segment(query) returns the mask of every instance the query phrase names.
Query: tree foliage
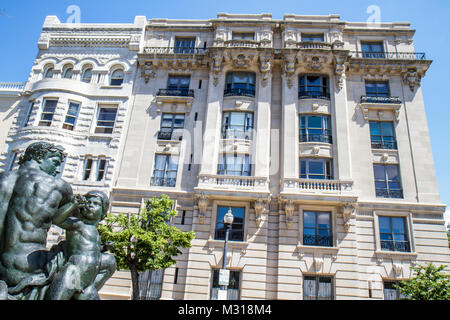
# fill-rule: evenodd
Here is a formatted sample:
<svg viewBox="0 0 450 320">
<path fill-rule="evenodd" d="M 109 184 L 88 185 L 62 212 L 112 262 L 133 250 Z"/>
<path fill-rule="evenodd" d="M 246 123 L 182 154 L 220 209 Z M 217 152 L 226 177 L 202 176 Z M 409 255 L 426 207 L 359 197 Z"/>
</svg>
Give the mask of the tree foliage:
<svg viewBox="0 0 450 320">
<path fill-rule="evenodd" d="M 450 300 L 450 276 L 444 273 L 445 265 L 436 266 L 431 263 L 424 265 L 418 265 L 411 268 L 415 274 L 414 277 L 408 280 L 401 281 L 399 286 L 397 286 L 401 293 L 412 300 Z"/>
<path fill-rule="evenodd" d="M 127 270 L 131 271 L 133 291 L 133 299 L 138 299 L 139 293 L 139 272 L 150 270 L 164 269 L 172 265 L 176 262 L 173 258 L 181 254 L 180 248 L 188 248 L 195 235 L 193 231 L 185 232 L 170 224 L 171 219 L 177 215 L 176 211 L 172 209 L 173 202 L 166 194 L 159 197 L 150 199 L 146 202 L 145 207 L 137 214 L 129 214 L 125 213 L 117 214 L 110 214 L 106 217 L 105 222 L 98 227 L 102 242 L 108 245 L 110 252 L 116 257 L 117 267 L 120 270 Z"/>
</svg>

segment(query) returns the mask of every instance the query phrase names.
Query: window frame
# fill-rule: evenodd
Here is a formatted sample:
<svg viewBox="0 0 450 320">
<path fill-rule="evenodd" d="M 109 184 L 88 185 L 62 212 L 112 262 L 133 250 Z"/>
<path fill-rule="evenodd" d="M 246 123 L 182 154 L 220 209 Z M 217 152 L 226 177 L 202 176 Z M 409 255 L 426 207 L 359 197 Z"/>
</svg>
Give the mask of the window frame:
<svg viewBox="0 0 450 320">
<path fill-rule="evenodd" d="M 108 167 L 108 159 L 107 161 L 106 157 L 100 156 L 97 158 L 96 171 L 96 177 L 95 181 L 99 182 L 104 181 L 105 181 Z M 101 163 L 104 163 L 103 169 L 100 168 Z"/>
<path fill-rule="evenodd" d="M 301 36 L 301 42 L 324 42 L 325 40 L 325 34 L 323 33 L 311 33 L 307 32 L 303 33 L 302 31 Z M 320 38 L 318 41 L 317 39 L 320 37 Z M 304 39 L 305 37 L 306 39 L 306 40 Z M 311 40 L 312 39 L 314 40 Z"/>
<path fill-rule="evenodd" d="M 332 136 L 333 136 L 332 132 L 331 121 L 331 116 L 326 114 L 299 114 L 299 142 L 319 142 L 332 144 L 333 142 Z M 310 127 L 309 122 L 310 117 L 321 117 L 321 128 Z M 321 130 L 321 134 L 312 134 L 308 132 L 311 130 Z M 302 118 L 305 118 L 304 124 L 304 128 L 302 122 Z M 312 138 L 319 135 L 319 138 Z M 304 130 L 304 133 L 301 131 Z"/>
<path fill-rule="evenodd" d="M 59 101 L 59 99 L 57 98 L 44 98 L 43 101 L 41 109 L 40 119 L 38 125 L 38 126 L 42 126 L 51 127 L 53 120 Z M 55 103 L 54 109 L 52 112 L 46 111 L 47 103 L 49 101 L 54 101 Z M 50 120 L 44 120 L 44 115 L 51 115 L 51 116 Z M 47 123 L 49 124 L 43 124 L 43 122 Z"/>
<path fill-rule="evenodd" d="M 226 159 L 232 155 L 229 153 L 222 153 L 219 155 L 219 159 L 218 163 L 217 172 L 218 175 L 230 176 L 251 177 L 252 175 L 252 171 L 253 167 L 251 163 L 251 157 L 249 154 L 243 153 L 238 153 L 236 152 L 232 154 L 234 159 L 241 158 L 242 158 L 242 162 L 240 170 L 240 174 L 228 174 L 228 171 L 238 171 L 236 170 L 227 170 L 228 166 L 236 166 L 236 164 L 235 163 L 231 164 L 228 165 Z M 249 170 L 244 170 L 247 165 L 249 166 Z M 244 175 L 244 173 L 248 173 L 248 175 Z"/>
<path fill-rule="evenodd" d="M 395 129 L 394 122 L 395 121 L 385 121 L 369 120 L 369 128 L 370 132 L 371 148 L 374 149 L 383 149 L 396 150 L 398 149 Z M 392 136 L 383 134 L 383 128 L 382 124 L 385 123 L 389 123 L 392 127 L 392 131 L 393 135 Z M 377 124 L 380 135 L 376 135 L 372 134 L 372 125 L 374 125 Z M 390 141 L 385 141 L 385 137 L 389 137 L 393 139 Z M 379 140 L 375 140 L 372 138 L 377 137 L 381 138 Z M 377 146 L 381 146 L 382 147 L 377 147 Z"/>
<path fill-rule="evenodd" d="M 374 224 L 375 246 L 375 252 L 377 256 L 382 258 L 386 256 L 391 257 L 395 256 L 410 257 L 416 257 L 417 255 L 415 246 L 414 231 L 412 221 L 412 212 L 395 212 L 389 211 L 377 210 L 373 212 L 374 216 Z M 405 219 L 406 233 L 408 238 L 410 251 L 397 251 L 383 250 L 381 247 L 381 242 L 379 221 L 379 217 L 401 217 Z"/>
<path fill-rule="evenodd" d="M 227 300 L 240 300 L 241 295 L 242 275 L 242 270 L 231 269 L 230 272 L 230 284 L 232 284 L 233 279 L 233 275 L 235 279 L 237 273 L 238 275 L 239 280 L 237 281 L 238 287 L 237 289 L 230 289 L 234 286 L 233 285 L 229 286 L 227 286 Z M 211 281 L 210 296 L 210 300 L 217 300 L 217 298 L 213 299 L 213 296 L 217 295 L 217 293 L 220 288 L 219 284 L 218 286 L 219 273 L 220 269 L 218 268 L 214 268 L 212 269 L 211 270 Z M 234 298 L 233 296 L 236 291 L 237 290 L 237 299 L 232 299 Z M 230 291 L 230 290 L 234 290 L 235 291 Z M 215 287 L 216 282 L 217 284 Z"/>
<path fill-rule="evenodd" d="M 81 81 L 87 83 L 91 83 L 93 75 L 93 67 L 91 66 L 86 66 L 88 67 L 84 67 L 81 76 Z M 90 77 L 88 78 L 86 78 L 86 72 L 90 71 Z"/>
<path fill-rule="evenodd" d="M 330 100 L 330 83 L 329 76 L 324 74 L 314 74 L 307 73 L 303 74 L 300 74 L 298 78 L 298 99 L 319 99 Z M 320 77 L 320 85 L 308 84 L 308 81 L 312 83 L 312 81 L 308 80 L 308 77 Z M 318 88 L 321 90 L 313 90 Z"/>
<path fill-rule="evenodd" d="M 178 179 L 178 172 L 180 168 L 180 156 L 181 155 L 177 154 L 155 153 L 153 167 L 152 175 L 150 183 L 151 186 L 170 187 L 176 187 Z M 164 164 L 164 168 L 162 169 L 156 167 L 157 163 L 157 157 L 165 157 Z M 170 159 L 177 157 L 176 165 L 176 169 L 169 169 L 169 166 L 176 163 Z M 175 173 L 175 178 L 168 177 L 168 173 Z M 159 173 L 162 172 L 162 177 L 160 174 L 156 175 L 155 173 Z M 173 182 L 169 182 L 168 178 L 173 180 Z"/>
<path fill-rule="evenodd" d="M 314 180 L 333 180 L 334 178 L 334 174 L 333 159 L 329 158 L 311 157 L 300 157 L 299 160 L 299 178 L 301 179 Z M 323 167 L 324 171 L 323 178 L 318 178 L 316 177 L 320 175 L 318 174 L 313 174 L 309 173 L 310 165 L 310 161 L 323 162 Z M 306 161 L 305 172 L 305 176 L 302 177 L 302 161 Z M 328 171 L 328 168 L 330 172 L 326 172 Z"/>
<path fill-rule="evenodd" d="M 74 130 L 76 123 L 78 119 L 79 113 L 81 108 L 81 104 L 80 102 L 72 101 L 69 100 L 68 104 L 68 108 L 64 120 L 62 127 L 64 129 L 72 131 Z M 78 105 L 76 114 L 74 115 L 69 115 L 70 108 L 72 104 Z M 68 117 L 72 118 L 74 119 L 73 124 L 68 122 L 67 121 Z M 71 129 L 70 127 L 71 125 Z"/>
<path fill-rule="evenodd" d="M 366 97 L 379 98 L 388 98 L 391 96 L 390 92 L 390 88 L 389 81 L 388 81 L 365 80 L 365 91 Z M 378 91 L 379 85 L 385 85 L 386 89 L 386 91 Z M 368 92 L 368 85 L 372 85 L 375 89 L 374 92 Z"/>
<path fill-rule="evenodd" d="M 400 216 L 395 216 L 381 215 L 377 217 L 378 219 L 378 228 L 377 232 L 379 233 L 380 243 L 380 251 L 399 252 L 404 252 L 409 253 L 411 252 L 411 248 L 408 229 L 407 218 Z M 395 232 L 394 224 L 393 219 L 401 219 L 402 223 L 403 233 Z M 382 222 L 381 224 L 381 219 L 388 219 L 389 223 L 389 233 L 382 232 L 381 228 Z M 401 247 L 397 247 L 396 242 L 402 242 L 404 247 L 399 250 L 396 250 Z M 405 240 L 394 240 L 400 234 Z M 385 240 L 383 236 L 383 234 L 390 236 L 391 239 Z M 389 242 L 388 246 L 394 249 L 387 248 L 382 242 Z"/>
<path fill-rule="evenodd" d="M 222 139 L 237 139 L 252 140 L 252 135 L 254 127 L 254 112 L 242 111 L 222 111 L 222 125 L 221 129 L 222 135 Z M 230 122 L 232 114 L 239 114 L 244 114 L 244 120 L 243 125 L 239 124 L 238 125 L 227 123 L 227 118 L 229 123 Z M 233 137 L 229 138 L 229 133 L 233 130 Z M 237 137 L 236 133 L 242 133 L 241 137 Z M 243 130 L 235 130 L 235 128 L 243 128 Z M 251 123 L 248 122 L 250 118 Z"/>
<path fill-rule="evenodd" d="M 225 83 L 224 96 L 244 96 L 255 97 L 256 91 L 256 73 L 249 71 L 228 71 L 225 77 Z M 246 82 L 239 82 L 235 81 L 239 76 L 242 78 L 246 78 Z"/>
<path fill-rule="evenodd" d="M 83 169 L 81 173 L 81 181 L 90 181 L 90 179 L 92 175 L 94 158 L 91 156 L 86 156 L 83 161 Z M 89 163 L 89 167 L 88 169 L 88 165 Z"/>
<path fill-rule="evenodd" d="M 384 41 L 382 40 L 361 40 L 360 42 L 362 57 L 365 58 L 385 58 L 385 53 Z M 382 51 L 375 51 L 371 48 L 375 46 L 379 46 L 381 50 Z M 365 46 L 369 46 L 371 50 L 365 50 Z"/>
<path fill-rule="evenodd" d="M 144 272 L 139 272 L 139 300 L 160 300 L 161 298 L 162 290 L 164 279 L 165 274 L 164 269 L 158 269 L 154 270 L 147 270 Z M 154 288 L 156 288 L 156 293 L 160 293 L 157 296 L 153 295 L 155 292 Z M 158 282 L 152 282 L 157 278 Z"/>
<path fill-rule="evenodd" d="M 216 213 L 215 218 L 213 239 L 216 241 L 225 241 L 225 233 L 226 229 L 224 225 L 223 218 L 226 213 L 231 207 L 234 217 L 234 219 L 230 229 L 228 242 L 232 242 L 239 243 L 245 242 L 246 236 L 246 227 L 247 223 L 246 219 L 248 214 L 248 210 L 246 206 L 241 206 L 234 204 L 228 205 L 218 204 L 216 208 Z M 237 221 L 238 214 L 236 213 L 238 209 L 242 209 L 243 213 L 242 222 Z M 223 208 L 223 216 L 221 217 L 219 213 L 220 208 Z M 218 229 L 218 225 L 222 225 L 224 226 Z M 221 235 L 223 232 L 223 238 Z M 220 217 L 222 219 L 219 221 Z"/>
<path fill-rule="evenodd" d="M 256 36 L 255 32 L 249 31 L 232 31 L 232 40 L 249 40 L 254 41 Z M 248 36 L 251 35 L 251 38 L 246 36 Z"/>
<path fill-rule="evenodd" d="M 118 87 L 122 86 L 125 80 L 125 72 L 123 68 L 121 67 L 120 67 L 113 69 L 111 72 L 109 84 L 110 86 L 114 86 Z M 115 77 L 115 73 L 117 73 L 118 72 L 122 72 L 121 77 Z"/>
<path fill-rule="evenodd" d="M 335 298 L 335 278 L 334 276 L 318 274 L 304 274 L 303 277 L 302 286 L 302 290 L 303 300 L 334 300 Z M 331 287 L 330 290 L 330 294 L 329 298 L 325 299 L 320 299 L 319 296 L 319 287 L 321 282 L 319 281 L 322 279 L 328 279 Z M 306 280 L 312 280 L 310 279 L 314 280 L 315 288 L 314 290 L 315 294 L 314 296 L 306 296 L 306 283 L 305 285 Z"/>
<path fill-rule="evenodd" d="M 104 134 L 108 135 L 113 134 L 115 126 L 117 121 L 118 111 L 119 106 L 118 105 L 102 103 L 98 104 L 97 108 L 96 117 L 96 121 L 94 129 L 94 133 L 97 134 Z M 115 116 L 113 121 L 111 120 L 100 120 L 99 118 L 101 114 L 101 110 L 104 109 L 115 109 Z M 109 123 L 113 123 L 113 125 L 111 126 L 99 126 L 99 122 Z M 98 132 L 102 128 L 104 130 L 109 132 Z"/>
<path fill-rule="evenodd" d="M 174 53 L 177 54 L 192 54 L 196 51 L 195 50 L 197 39 L 197 37 L 193 36 L 194 37 L 184 36 L 175 36 L 174 41 Z"/>
<path fill-rule="evenodd" d="M 176 130 L 179 130 L 183 131 L 185 127 L 186 117 L 187 116 L 183 113 L 171 113 L 165 112 L 161 114 L 160 129 L 158 133 L 158 139 L 165 140 L 171 140 L 173 139 L 173 135 Z M 180 119 L 181 116 L 183 116 L 183 126 L 175 126 L 177 116 Z M 164 122 L 169 121 L 169 119 L 164 117 L 171 116 L 170 120 L 171 124 L 170 126 L 164 125 L 163 126 Z M 182 140 L 183 134 L 182 135 L 182 131 L 178 140 Z"/>
<path fill-rule="evenodd" d="M 54 76 L 54 65 L 52 64 L 44 66 L 43 79 L 52 79 Z"/>
<path fill-rule="evenodd" d="M 74 69 L 73 65 L 69 64 L 68 64 L 63 67 L 62 78 L 65 79 L 72 79 L 73 77 L 73 71 Z"/>
<path fill-rule="evenodd" d="M 404 199 L 404 195 L 403 191 L 401 174 L 400 167 L 399 163 L 373 163 L 373 168 L 375 192 L 375 198 L 394 199 Z M 389 180 L 388 172 L 387 167 L 396 167 L 397 171 L 398 181 L 393 180 Z M 375 172 L 375 166 L 383 167 L 385 180 L 377 179 Z M 399 189 L 394 189 L 390 188 L 390 183 L 396 183 L 399 185 Z M 380 182 L 384 182 L 385 188 L 377 188 L 377 183 L 382 183 Z M 397 192 L 401 196 L 396 196 L 393 192 Z M 383 190 L 381 195 L 378 190 Z"/>
<path fill-rule="evenodd" d="M 326 247 L 324 248 L 334 247 L 334 241 L 333 218 L 333 212 L 329 211 L 314 210 L 310 210 L 304 209 L 306 210 L 302 210 L 302 240 L 302 245 L 310 247 L 312 246 L 317 247 Z M 329 228 L 320 228 L 318 224 L 318 214 L 328 214 Z M 314 227 L 305 227 L 305 213 L 314 213 Z M 314 236 L 315 238 L 314 243 L 306 243 L 305 238 L 306 234 L 304 229 L 314 229 Z M 324 230 L 328 230 L 329 238 L 327 244 L 320 244 L 320 240 L 318 238 L 320 235 L 320 230 Z"/>
</svg>

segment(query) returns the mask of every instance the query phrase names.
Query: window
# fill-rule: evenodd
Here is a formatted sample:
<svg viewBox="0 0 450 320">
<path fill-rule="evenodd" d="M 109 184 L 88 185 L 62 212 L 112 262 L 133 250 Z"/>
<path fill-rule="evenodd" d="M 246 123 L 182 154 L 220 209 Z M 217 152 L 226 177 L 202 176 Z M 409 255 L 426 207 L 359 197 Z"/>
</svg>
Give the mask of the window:
<svg viewBox="0 0 450 320">
<path fill-rule="evenodd" d="M 144 272 L 139 272 L 139 300 L 159 300 L 161 296 L 163 276 L 164 272 L 163 268 L 156 270 L 148 270 Z"/>
<path fill-rule="evenodd" d="M 387 165 L 383 164 L 374 164 L 373 168 L 374 168 L 375 185 L 376 193 L 376 197 L 391 198 L 403 198 L 403 194 L 401 186 L 399 171 L 399 166 L 396 164 L 391 164 Z"/>
<path fill-rule="evenodd" d="M 383 42 L 379 41 L 375 42 L 363 42 L 362 40 L 361 45 L 361 49 L 363 58 L 385 58 L 384 50 L 383 46 Z"/>
<path fill-rule="evenodd" d="M 394 281 L 385 281 L 383 282 L 384 292 L 384 299 L 387 300 L 391 300 L 406 299 L 406 296 L 400 293 L 400 290 L 394 285 L 399 286 L 400 286 L 400 282 Z"/>
<path fill-rule="evenodd" d="M 111 75 L 110 84 L 112 86 L 121 86 L 124 80 L 124 72 L 122 69 L 118 69 L 114 71 L 113 71 Z"/>
<path fill-rule="evenodd" d="M 329 180 L 333 179 L 332 168 L 332 160 L 328 159 L 304 158 L 300 160 L 300 179 L 325 179 Z"/>
<path fill-rule="evenodd" d="M 71 79 L 73 75 L 73 67 L 70 65 L 64 67 L 62 77 L 65 79 Z"/>
<path fill-rule="evenodd" d="M 387 81 L 367 81 L 365 82 L 366 96 L 371 97 L 389 97 L 390 95 L 389 90 L 389 86 Z"/>
<path fill-rule="evenodd" d="M 319 142 L 332 143 L 332 139 L 331 124 L 330 117 L 325 115 L 300 115 L 300 142 Z"/>
<path fill-rule="evenodd" d="M 234 219 L 229 232 L 229 241 L 244 241 L 244 229 L 245 207 L 231 207 L 232 212 Z M 226 227 L 224 223 L 224 217 L 230 208 L 229 206 L 218 206 L 217 209 L 216 227 L 215 232 L 215 240 L 225 240 Z"/>
<path fill-rule="evenodd" d="M 84 164 L 82 180 L 85 181 L 89 180 L 91 173 L 92 169 L 93 159 L 91 158 L 86 158 L 84 162 Z"/>
<path fill-rule="evenodd" d="M 301 75 L 299 79 L 299 99 L 314 98 L 330 100 L 329 87 L 329 82 L 327 76 L 313 75 Z"/>
<path fill-rule="evenodd" d="M 161 154 L 155 154 L 155 162 L 152 180 L 151 181 L 151 185 L 155 186 L 159 186 L 176 187 L 176 181 L 178 166 L 179 157 L 177 156 Z"/>
<path fill-rule="evenodd" d="M 193 54 L 195 50 L 195 46 L 196 38 L 186 38 L 176 37 L 175 40 L 174 53 L 181 54 Z"/>
<path fill-rule="evenodd" d="M 331 277 L 315 276 L 304 276 L 303 285 L 303 300 L 333 300 L 333 282 Z"/>
<path fill-rule="evenodd" d="M 97 164 L 97 172 L 96 181 L 103 181 L 105 177 L 106 167 L 107 167 L 107 163 L 106 159 L 102 158 L 99 158 Z"/>
<path fill-rule="evenodd" d="M 240 300 L 240 271 L 230 270 L 229 283 L 227 287 L 227 300 Z M 213 269 L 213 275 L 211 291 L 211 300 L 218 300 L 218 292 L 220 288 L 219 281 L 219 269 Z"/>
<path fill-rule="evenodd" d="M 407 232 L 406 221 L 406 217 L 379 216 L 379 224 L 380 240 L 381 250 L 394 251 L 406 252 L 410 252 L 410 246 Z"/>
<path fill-rule="evenodd" d="M 77 119 L 80 107 L 80 104 L 75 102 L 69 102 L 69 106 L 65 119 L 63 126 L 63 128 L 69 130 L 73 130 Z"/>
<path fill-rule="evenodd" d="M 374 149 L 397 149 L 397 145 L 394 133 L 393 122 L 391 121 L 384 122 L 380 121 L 369 121 L 370 128 L 371 142 L 371 147 Z"/>
<path fill-rule="evenodd" d="M 223 154 L 219 159 L 218 170 L 218 174 L 221 175 L 244 176 L 250 176 L 251 174 L 250 156 L 241 154 L 240 155 L 236 154 Z"/>
<path fill-rule="evenodd" d="M 232 39 L 235 40 L 254 40 L 254 36 L 255 36 L 254 32 L 232 32 Z"/>
<path fill-rule="evenodd" d="M 253 113 L 247 112 L 224 112 L 222 120 L 222 139 L 241 139 L 250 140 L 252 139 L 253 119 Z"/>
<path fill-rule="evenodd" d="M 301 36 L 302 43 L 303 42 L 324 42 L 324 34 L 306 34 L 302 33 Z"/>
<path fill-rule="evenodd" d="M 161 128 L 158 134 L 158 139 L 165 140 L 182 140 L 182 131 L 184 127 L 185 115 L 183 114 L 177 114 L 163 113 L 161 120 Z"/>
<path fill-rule="evenodd" d="M 112 106 L 100 105 L 98 109 L 97 122 L 96 128 L 95 129 L 95 133 L 101 133 L 110 134 L 112 133 L 114 128 L 117 111 L 117 107 L 116 106 Z"/>
<path fill-rule="evenodd" d="M 52 65 L 49 65 L 44 68 L 44 76 L 42 77 L 47 78 L 53 78 L 54 73 L 54 69 Z"/>
<path fill-rule="evenodd" d="M 83 82 L 90 83 L 92 78 L 92 70 L 94 70 L 90 67 L 86 68 L 85 68 L 82 73 L 81 80 Z"/>
<path fill-rule="evenodd" d="M 171 75 L 168 79 L 167 88 L 165 91 L 164 95 L 177 96 L 190 96 L 190 92 L 189 88 L 190 84 L 190 76 L 175 76 Z"/>
<path fill-rule="evenodd" d="M 58 101 L 58 100 L 49 99 L 45 99 L 43 104 L 44 106 L 41 115 L 41 119 L 39 123 L 39 126 L 51 126 L 51 125 L 56 108 Z"/>
<path fill-rule="evenodd" d="M 224 95 L 227 96 L 234 95 L 255 97 L 255 79 L 256 77 L 254 73 L 248 72 L 231 72 L 227 74 L 226 79 L 225 90 Z"/>
<path fill-rule="evenodd" d="M 303 245 L 323 246 L 332 247 L 331 219 L 331 212 L 325 212 L 303 211 Z"/>
<path fill-rule="evenodd" d="M 27 127 L 29 122 L 32 111 L 34 107 L 34 102 L 31 102 L 28 109 L 26 114 L 25 117 L 23 124 L 23 127 Z"/>
</svg>

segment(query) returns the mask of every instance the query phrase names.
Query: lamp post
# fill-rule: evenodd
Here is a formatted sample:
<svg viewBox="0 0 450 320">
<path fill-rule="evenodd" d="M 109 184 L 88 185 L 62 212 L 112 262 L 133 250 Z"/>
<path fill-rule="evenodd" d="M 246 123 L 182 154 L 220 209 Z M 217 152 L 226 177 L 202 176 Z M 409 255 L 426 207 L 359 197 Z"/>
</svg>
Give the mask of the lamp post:
<svg viewBox="0 0 450 320">
<path fill-rule="evenodd" d="M 220 288 L 218 294 L 218 300 L 226 300 L 227 296 L 227 289 L 229 282 L 229 270 L 226 270 L 226 263 L 227 251 L 229 235 L 229 231 L 233 222 L 234 218 L 231 207 L 230 207 L 227 213 L 224 217 L 224 222 L 226 229 L 224 244 L 223 259 L 222 268 L 219 272 L 219 282 Z"/>
</svg>

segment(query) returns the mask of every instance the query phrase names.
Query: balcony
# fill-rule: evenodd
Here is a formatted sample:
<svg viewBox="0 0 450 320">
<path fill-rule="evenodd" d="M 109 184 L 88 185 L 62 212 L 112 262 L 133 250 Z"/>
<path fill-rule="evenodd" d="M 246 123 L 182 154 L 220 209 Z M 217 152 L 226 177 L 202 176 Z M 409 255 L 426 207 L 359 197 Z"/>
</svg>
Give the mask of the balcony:
<svg viewBox="0 0 450 320">
<path fill-rule="evenodd" d="M 410 252 L 410 245 L 408 241 L 404 241 L 386 240 L 380 240 L 381 248 L 383 250 L 391 251 L 406 252 Z"/>
<path fill-rule="evenodd" d="M 338 202 L 341 196 L 350 197 L 355 196 L 353 192 L 353 181 L 336 180 L 316 179 L 288 178 L 281 179 L 281 193 L 288 195 L 295 195 L 314 196 L 310 199 L 315 199 L 317 197 L 330 197 L 330 199 L 335 198 Z"/>
<path fill-rule="evenodd" d="M 159 96 L 182 97 L 194 97 L 194 90 L 190 89 L 170 88 L 166 88 L 168 89 L 159 89 L 156 95 Z"/>
<path fill-rule="evenodd" d="M 370 52 L 354 51 L 350 52 L 352 58 L 373 59 L 378 59 L 399 60 L 426 60 L 425 53 L 407 52 Z"/>
<path fill-rule="evenodd" d="M 317 235 L 304 235 L 303 238 L 303 245 L 320 246 L 331 247 L 332 245 L 332 237 L 330 236 L 324 236 L 316 234 Z"/>
<path fill-rule="evenodd" d="M 160 140 L 172 140 L 181 141 L 183 137 L 183 129 L 173 129 L 175 130 L 167 129 L 161 129 L 158 133 L 157 139 Z"/>
<path fill-rule="evenodd" d="M 316 142 L 327 143 L 332 144 L 332 135 L 330 134 L 300 134 L 299 136 L 300 142 Z"/>
<path fill-rule="evenodd" d="M 396 190 L 390 189 L 390 190 L 382 188 L 378 188 L 377 190 L 376 188 L 376 197 L 383 198 L 390 198 L 403 199 L 403 193 L 401 189 L 394 189 Z"/>
<path fill-rule="evenodd" d="M 298 98 L 301 99 L 315 99 L 330 100 L 330 93 L 326 92 L 316 91 L 299 91 Z"/>
<path fill-rule="evenodd" d="M 268 188 L 269 186 L 269 181 L 267 177 L 243 176 L 222 175 L 214 174 L 200 174 L 198 177 L 198 185 L 195 189 L 202 192 L 209 191 L 216 193 L 221 193 L 221 192 L 229 198 L 235 194 L 240 197 L 245 196 L 254 197 L 257 195 L 267 195 L 269 192 Z"/>
<path fill-rule="evenodd" d="M 254 89 L 238 88 L 226 88 L 224 91 L 224 97 L 229 96 L 237 96 L 254 97 L 255 95 L 255 91 Z"/>
<path fill-rule="evenodd" d="M 171 187 L 175 187 L 176 185 L 176 178 L 169 178 L 163 177 L 165 178 L 159 177 L 152 177 L 150 182 L 151 186 L 158 186 Z"/>
<path fill-rule="evenodd" d="M 246 131 L 234 129 L 227 129 L 223 128 L 222 131 L 222 139 L 231 139 L 252 140 L 252 129 Z"/>
<path fill-rule="evenodd" d="M 399 97 L 391 96 L 374 96 L 362 95 L 360 99 L 360 103 L 366 103 L 385 104 L 401 104 L 402 102 Z"/>
<path fill-rule="evenodd" d="M 205 48 L 183 47 L 145 47 L 144 49 L 144 53 L 147 54 L 173 54 L 192 55 L 203 55 L 207 53 L 209 49 Z"/>
<path fill-rule="evenodd" d="M 296 47 L 299 49 L 314 49 L 327 50 L 331 50 L 332 46 L 332 44 L 324 42 L 318 41 L 303 41 L 301 42 L 297 42 Z"/>
</svg>

